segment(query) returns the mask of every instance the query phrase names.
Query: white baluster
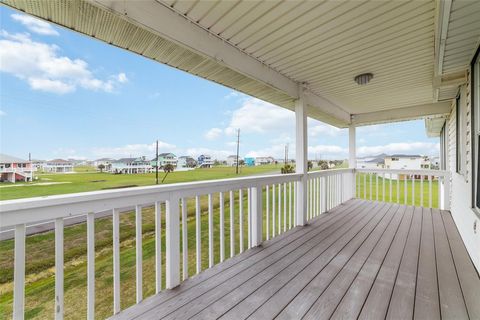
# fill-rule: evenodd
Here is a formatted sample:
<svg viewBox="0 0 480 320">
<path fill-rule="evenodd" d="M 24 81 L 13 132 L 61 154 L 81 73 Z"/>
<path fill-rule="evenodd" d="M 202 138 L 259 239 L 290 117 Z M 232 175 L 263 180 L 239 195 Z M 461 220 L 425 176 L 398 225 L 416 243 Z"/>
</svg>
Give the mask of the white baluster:
<svg viewBox="0 0 480 320">
<path fill-rule="evenodd" d="M 196 272 L 197 274 L 201 272 L 202 266 L 201 245 L 201 216 L 200 197 L 198 196 L 195 197 L 196 223 Z"/>
<path fill-rule="evenodd" d="M 424 177 L 422 174 L 420 177 L 420 206 L 423 207 L 424 205 L 424 187 L 423 185 Z"/>
<path fill-rule="evenodd" d="M 181 198 L 182 228 L 182 272 L 182 279 L 185 280 L 188 278 L 188 233 L 187 208 L 187 204 L 185 198 Z"/>
<path fill-rule="evenodd" d="M 432 208 L 432 176 L 430 175 L 428 176 L 429 184 L 429 208 Z"/>
<path fill-rule="evenodd" d="M 213 241 L 214 241 L 213 236 L 213 203 L 212 194 L 208 194 L 208 223 L 209 243 L 209 268 L 213 267 L 214 263 L 213 246 L 214 246 Z"/>
<path fill-rule="evenodd" d="M 120 298 L 121 297 L 120 290 L 121 290 L 120 283 L 120 226 L 119 228 L 120 220 L 120 213 L 119 209 L 113 209 L 112 226 L 113 232 L 112 236 L 113 246 L 113 313 L 115 314 L 119 313 L 121 309 Z"/>
<path fill-rule="evenodd" d="M 143 256 L 142 247 L 142 207 L 138 204 L 135 211 L 136 213 L 136 302 L 137 304 L 141 302 L 143 298 L 143 287 L 142 278 L 143 280 L 142 271 Z"/>
<path fill-rule="evenodd" d="M 14 289 L 13 312 L 13 319 L 24 319 L 24 309 L 25 287 L 25 244 L 26 228 L 25 224 L 20 224 L 15 226 L 14 258 Z"/>
<path fill-rule="evenodd" d="M 287 229 L 287 194 L 286 183 L 284 183 L 283 186 L 283 199 L 284 219 L 283 231 L 285 232 Z"/>
<path fill-rule="evenodd" d="M 223 262 L 225 258 L 225 248 L 224 221 L 224 196 L 223 192 L 219 192 L 220 210 L 220 262 Z"/>
<path fill-rule="evenodd" d="M 269 200 L 270 196 L 269 185 L 267 185 L 266 188 L 266 240 L 269 240 L 270 238 L 270 205 Z"/>
<path fill-rule="evenodd" d="M 244 241 L 243 214 L 243 191 L 241 188 L 239 191 L 239 231 L 240 241 L 239 246 L 240 244 L 240 251 L 238 252 L 242 253 L 244 248 Z"/>
<path fill-rule="evenodd" d="M 94 222 L 95 218 L 94 213 L 88 213 L 87 216 L 87 319 L 92 320 L 95 318 L 95 231 Z"/>
<path fill-rule="evenodd" d="M 157 295 L 161 291 L 162 281 L 162 235 L 161 229 L 162 225 L 161 216 L 161 207 L 162 203 L 158 201 L 155 204 L 155 273 L 156 291 Z"/>
<path fill-rule="evenodd" d="M 64 309 L 64 229 L 63 231 L 64 225 L 63 218 L 57 218 L 55 221 L 55 319 L 58 320 L 63 319 Z"/>
<path fill-rule="evenodd" d="M 291 229 L 292 225 L 292 182 L 289 182 L 289 201 L 288 199 L 289 205 L 289 229 Z M 268 200 L 267 201 L 268 203 Z"/>
<path fill-rule="evenodd" d="M 234 192 L 230 191 L 229 195 L 230 201 L 230 257 L 233 257 L 235 254 L 235 233 L 234 214 Z"/>
</svg>

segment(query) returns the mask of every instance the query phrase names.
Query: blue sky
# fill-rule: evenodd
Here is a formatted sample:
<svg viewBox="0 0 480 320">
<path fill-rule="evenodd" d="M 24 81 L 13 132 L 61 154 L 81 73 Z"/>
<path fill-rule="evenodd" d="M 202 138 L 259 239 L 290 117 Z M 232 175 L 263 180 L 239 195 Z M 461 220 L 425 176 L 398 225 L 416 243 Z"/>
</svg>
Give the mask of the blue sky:
<svg viewBox="0 0 480 320">
<path fill-rule="evenodd" d="M 162 152 L 173 152 L 179 155 L 197 156 L 202 153 L 212 154 L 215 158 L 222 159 L 235 152 L 235 129 L 241 128 L 241 155 L 283 157 L 284 144 L 289 144 L 290 157 L 294 157 L 294 113 L 234 91 L 230 89 L 59 27 L 58 27 L 0 6 L 0 120 L 1 125 L 0 151 L 4 153 L 24 158 L 31 152 L 35 159 L 70 158 L 93 159 L 103 157 L 154 156 L 154 140 L 159 139 Z M 423 120 L 358 128 L 357 141 L 359 156 L 383 153 L 416 153 L 428 155 L 438 154 L 438 139 L 426 138 Z M 309 158 L 346 158 L 348 151 L 348 132 L 309 119 Z"/>
</svg>

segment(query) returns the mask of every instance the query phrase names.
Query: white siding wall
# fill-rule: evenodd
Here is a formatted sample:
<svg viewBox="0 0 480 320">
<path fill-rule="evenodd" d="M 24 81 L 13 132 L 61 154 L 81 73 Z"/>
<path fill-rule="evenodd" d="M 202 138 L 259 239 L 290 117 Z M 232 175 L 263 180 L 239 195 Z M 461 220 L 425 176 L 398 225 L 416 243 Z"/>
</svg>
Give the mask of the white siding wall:
<svg viewBox="0 0 480 320">
<path fill-rule="evenodd" d="M 480 271 L 480 232 L 474 233 L 473 227 L 476 220 L 478 226 L 480 222 L 478 218 L 471 207 L 471 193 L 472 188 L 471 184 L 472 180 L 471 173 L 471 124 L 470 111 L 471 109 L 470 88 L 469 84 L 460 89 L 462 96 L 460 100 L 462 112 L 465 112 L 465 120 L 466 129 L 462 134 L 466 145 L 462 159 L 465 166 L 464 175 L 456 173 L 456 119 L 455 100 L 452 104 L 452 111 L 447 122 L 448 142 L 448 148 L 447 152 L 448 160 L 448 168 L 452 173 L 452 177 L 451 212 L 469 253 L 478 271 Z"/>
</svg>

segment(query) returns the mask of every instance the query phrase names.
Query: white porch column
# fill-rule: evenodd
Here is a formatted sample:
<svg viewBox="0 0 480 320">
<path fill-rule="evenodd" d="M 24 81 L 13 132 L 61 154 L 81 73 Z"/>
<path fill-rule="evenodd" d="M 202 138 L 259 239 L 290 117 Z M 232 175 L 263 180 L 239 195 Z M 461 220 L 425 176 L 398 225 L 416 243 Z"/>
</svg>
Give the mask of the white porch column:
<svg viewBox="0 0 480 320">
<path fill-rule="evenodd" d="M 299 97 L 295 104 L 296 134 L 296 173 L 303 174 L 302 179 L 297 184 L 297 204 L 296 202 L 297 225 L 305 225 L 307 221 L 307 176 L 308 168 L 307 164 L 308 158 L 307 150 L 308 146 L 307 137 L 307 107 L 305 102 L 303 88 L 299 87 Z"/>
<path fill-rule="evenodd" d="M 353 124 L 349 126 L 349 168 L 352 169 L 356 169 L 356 128 Z M 356 174 L 357 173 L 353 172 L 351 181 L 351 193 L 353 199 L 356 195 Z"/>
</svg>

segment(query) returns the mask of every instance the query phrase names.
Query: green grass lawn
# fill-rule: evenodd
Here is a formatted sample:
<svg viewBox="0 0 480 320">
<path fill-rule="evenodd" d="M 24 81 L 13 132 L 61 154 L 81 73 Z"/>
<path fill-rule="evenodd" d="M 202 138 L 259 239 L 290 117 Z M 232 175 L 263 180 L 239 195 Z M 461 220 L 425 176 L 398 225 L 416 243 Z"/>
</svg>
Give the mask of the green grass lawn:
<svg viewBox="0 0 480 320">
<path fill-rule="evenodd" d="M 383 183 L 385 183 L 385 201 L 390 202 L 397 202 L 397 180 L 392 178 L 392 180 L 385 178 L 385 182 L 381 176 L 371 175 L 372 181 L 372 191 L 370 194 L 370 175 L 366 175 L 366 186 L 365 183 L 365 174 L 359 174 L 357 177 L 357 198 L 377 200 L 377 195 L 376 180 L 378 177 L 378 200 L 383 201 Z M 414 183 L 415 190 L 414 195 L 415 200 L 414 202 L 416 206 L 420 206 L 429 207 L 429 185 L 428 180 L 424 179 L 423 184 L 423 203 L 421 203 L 421 193 L 422 187 L 421 182 L 418 178 Z M 401 204 L 405 204 L 412 205 L 412 192 L 413 184 L 411 180 L 409 179 L 406 184 L 407 192 L 407 199 L 405 199 L 405 181 L 400 179 L 399 184 L 398 202 Z M 432 208 L 438 208 L 438 180 L 432 180 Z M 392 186 L 392 192 L 390 195 L 390 182 Z"/>
<path fill-rule="evenodd" d="M 130 186 L 146 186 L 155 184 L 155 173 L 144 174 L 116 175 L 110 173 L 90 172 L 85 170 L 79 173 L 63 174 L 46 174 L 38 175 L 39 179 L 27 186 L 23 185 L 16 187 L 1 187 L 6 184 L 0 183 L 0 200 L 4 200 L 43 196 L 91 191 L 125 187 Z M 257 174 L 274 173 L 278 173 L 280 169 L 281 165 L 269 165 L 240 168 L 240 173 L 236 176 L 234 167 L 222 167 L 204 168 L 187 171 L 176 171 L 169 174 L 165 180 L 164 184 L 194 181 L 208 180 L 228 178 Z M 161 181 L 165 173 L 159 171 L 159 180 Z M 60 183 L 60 184 L 43 185 L 42 183 Z"/>
</svg>

